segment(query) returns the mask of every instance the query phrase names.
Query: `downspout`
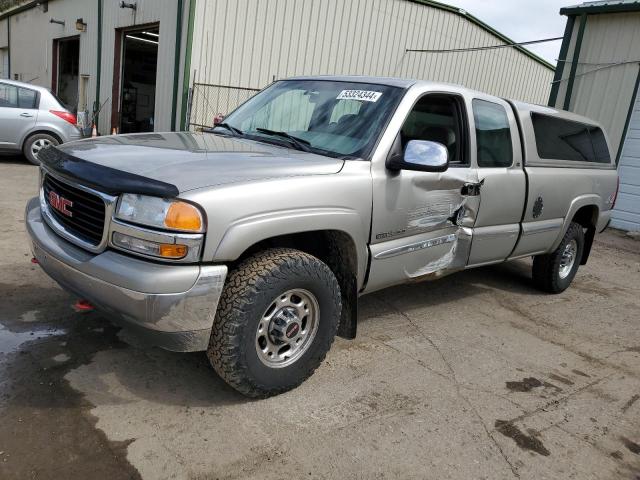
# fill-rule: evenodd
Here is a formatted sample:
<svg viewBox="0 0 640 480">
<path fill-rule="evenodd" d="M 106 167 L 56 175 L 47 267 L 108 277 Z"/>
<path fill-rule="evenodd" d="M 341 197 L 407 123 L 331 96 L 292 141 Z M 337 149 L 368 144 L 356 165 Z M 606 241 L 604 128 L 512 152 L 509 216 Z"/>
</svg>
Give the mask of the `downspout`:
<svg viewBox="0 0 640 480">
<path fill-rule="evenodd" d="M 184 131 L 186 127 L 186 117 L 185 117 L 188 106 L 188 101 L 190 81 L 190 75 L 193 39 L 194 23 L 196 4 L 196 0 L 190 0 L 186 50 L 185 51 L 185 58 L 183 72 L 182 104 L 181 109 L 180 131 Z"/>
<path fill-rule="evenodd" d="M 183 0 L 178 0 L 177 5 L 176 37 L 175 42 L 175 51 L 174 74 L 171 121 L 171 131 L 176 131 L 176 116 L 178 96 L 179 69 L 180 65 L 180 61 L 183 15 Z"/>
<path fill-rule="evenodd" d="M 7 64 L 8 62 L 8 67 L 7 78 L 11 80 L 11 27 L 10 29 L 11 21 L 12 16 L 8 16 L 10 17 L 7 17 L 7 41 L 8 59 Z"/>
<path fill-rule="evenodd" d="M 567 55 L 575 21 L 575 16 L 568 16 L 564 36 L 559 55 L 558 64 L 555 73 L 549 100 L 548 106 L 555 107 L 557 97 L 561 82 Z"/>
<path fill-rule="evenodd" d="M 574 82 L 580 55 L 581 47 L 587 20 L 587 14 L 583 13 L 580 18 L 580 24 L 574 49 L 572 59 L 571 71 L 568 80 L 567 89 L 565 95 L 563 107 L 564 110 L 569 110 Z"/>
<path fill-rule="evenodd" d="M 100 99 L 101 77 L 102 42 L 102 27 L 103 5 L 103 0 L 98 0 L 98 18 L 97 33 L 98 37 L 97 42 L 97 57 L 96 80 L 96 92 L 94 106 L 94 120 L 97 130 L 99 121 L 99 111 L 101 106 Z"/>
</svg>

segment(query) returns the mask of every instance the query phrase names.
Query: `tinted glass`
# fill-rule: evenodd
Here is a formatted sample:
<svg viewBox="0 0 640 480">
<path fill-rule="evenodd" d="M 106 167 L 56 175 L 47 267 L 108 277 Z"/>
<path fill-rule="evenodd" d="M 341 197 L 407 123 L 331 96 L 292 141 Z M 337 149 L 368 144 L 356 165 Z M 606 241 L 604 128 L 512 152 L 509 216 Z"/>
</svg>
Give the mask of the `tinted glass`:
<svg viewBox="0 0 640 480">
<path fill-rule="evenodd" d="M 0 107 L 18 108 L 18 88 L 14 86 L 0 83 Z"/>
<path fill-rule="evenodd" d="M 501 105 L 483 100 L 475 99 L 472 101 L 477 144 L 477 159 L 479 167 L 507 167 L 512 165 L 513 155 L 509 123 L 506 111 Z"/>
<path fill-rule="evenodd" d="M 544 115 L 531 113 L 538 154 L 543 159 L 548 159 L 604 163 L 610 163 L 609 151 L 602 130 L 597 127 L 587 125 L 582 123 Z"/>
<path fill-rule="evenodd" d="M 254 140 L 287 144 L 286 138 L 259 130 L 264 129 L 287 134 L 305 142 L 310 151 L 330 156 L 364 158 L 369 154 L 403 94 L 403 89 L 384 85 L 323 80 L 291 80 L 277 82 L 256 95 L 225 118 L 223 122 L 242 131 L 244 136 Z M 223 127 L 213 129 L 215 133 L 229 133 Z"/>
<path fill-rule="evenodd" d="M 19 108 L 29 109 L 33 109 L 37 108 L 37 100 L 38 96 L 36 92 L 32 90 L 23 88 L 19 88 L 18 95 L 18 100 Z"/>
<path fill-rule="evenodd" d="M 434 94 L 430 94 L 422 97 L 415 105 L 405 121 L 401 130 L 401 138 L 403 151 L 410 140 L 421 140 L 437 142 L 445 146 L 449 152 L 449 165 L 467 165 L 468 161 L 464 156 L 461 120 L 461 114 L 455 99 L 451 97 Z"/>
</svg>

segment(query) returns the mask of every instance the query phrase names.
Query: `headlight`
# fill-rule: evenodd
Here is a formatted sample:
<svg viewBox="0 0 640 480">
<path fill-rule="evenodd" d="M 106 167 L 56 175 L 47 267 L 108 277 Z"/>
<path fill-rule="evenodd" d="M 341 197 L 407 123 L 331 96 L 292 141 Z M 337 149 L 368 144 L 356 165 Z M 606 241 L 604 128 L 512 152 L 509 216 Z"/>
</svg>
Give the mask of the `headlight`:
<svg viewBox="0 0 640 480">
<path fill-rule="evenodd" d="M 152 227 L 187 232 L 204 232 L 204 223 L 202 214 L 198 208 L 191 204 L 183 201 L 135 194 L 123 194 L 120 198 L 115 214 L 116 218 L 129 222 Z"/>
</svg>

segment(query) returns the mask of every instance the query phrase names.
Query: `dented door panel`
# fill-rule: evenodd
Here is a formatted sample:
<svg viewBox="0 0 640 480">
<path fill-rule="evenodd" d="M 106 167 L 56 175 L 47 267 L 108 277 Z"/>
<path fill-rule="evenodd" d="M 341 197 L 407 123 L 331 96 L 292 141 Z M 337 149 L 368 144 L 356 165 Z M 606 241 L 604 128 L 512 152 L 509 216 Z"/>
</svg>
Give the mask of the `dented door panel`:
<svg viewBox="0 0 640 480">
<path fill-rule="evenodd" d="M 366 291 L 368 292 L 409 281 L 417 281 L 437 278 L 447 272 L 463 269 L 468 261 L 472 230 L 479 205 L 479 197 L 475 195 L 465 195 L 465 185 L 478 183 L 475 169 L 468 168 L 454 168 L 442 173 L 431 173 L 407 171 L 392 173 L 374 179 L 374 204 L 372 230 L 371 252 L 372 262 Z"/>
</svg>

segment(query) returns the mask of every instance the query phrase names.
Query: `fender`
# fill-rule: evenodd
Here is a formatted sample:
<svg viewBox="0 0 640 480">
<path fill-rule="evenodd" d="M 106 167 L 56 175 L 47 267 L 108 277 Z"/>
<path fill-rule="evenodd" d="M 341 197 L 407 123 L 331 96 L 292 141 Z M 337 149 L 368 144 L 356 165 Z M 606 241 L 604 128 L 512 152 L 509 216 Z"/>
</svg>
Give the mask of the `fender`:
<svg viewBox="0 0 640 480">
<path fill-rule="evenodd" d="M 550 251 L 555 251 L 566 233 L 572 220 L 579 209 L 586 206 L 595 206 L 597 209 L 597 214 L 595 220 L 594 227 L 597 227 L 597 221 L 602 210 L 602 198 L 596 194 L 587 194 L 576 197 L 570 205 L 557 238 L 549 250 Z"/>
<path fill-rule="evenodd" d="M 355 210 L 344 208 L 301 208 L 303 209 L 284 210 L 254 215 L 239 219 L 232 223 L 224 234 L 211 260 L 220 261 L 235 261 L 250 247 L 261 241 L 271 238 L 289 234 L 304 233 L 323 230 L 332 230 L 344 232 L 352 239 L 357 251 L 357 269 L 358 289 L 362 288 L 365 278 L 368 261 L 367 236 L 365 225 L 368 225 Z"/>
</svg>

